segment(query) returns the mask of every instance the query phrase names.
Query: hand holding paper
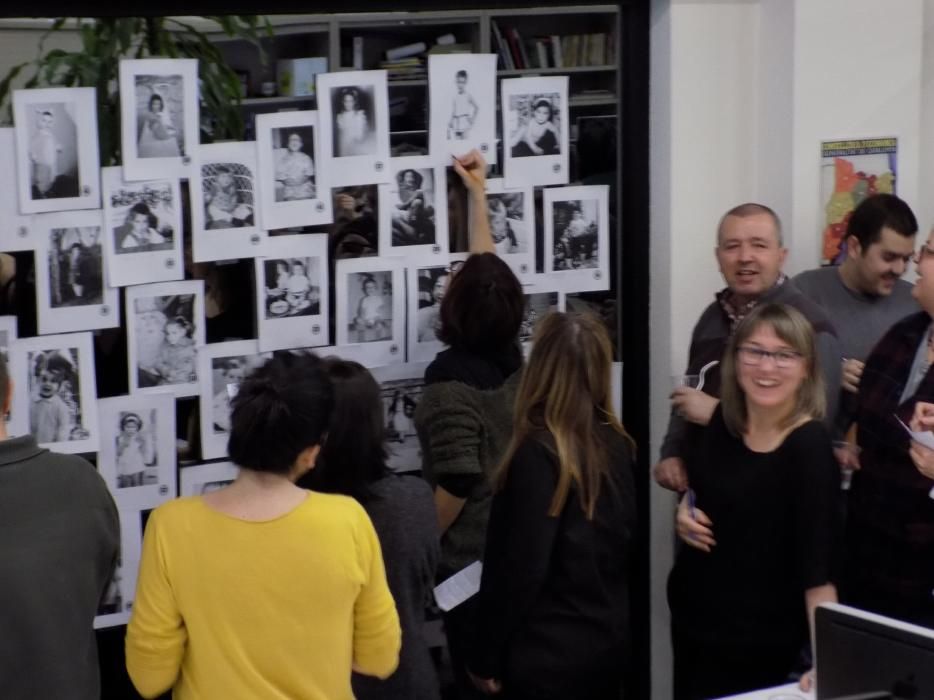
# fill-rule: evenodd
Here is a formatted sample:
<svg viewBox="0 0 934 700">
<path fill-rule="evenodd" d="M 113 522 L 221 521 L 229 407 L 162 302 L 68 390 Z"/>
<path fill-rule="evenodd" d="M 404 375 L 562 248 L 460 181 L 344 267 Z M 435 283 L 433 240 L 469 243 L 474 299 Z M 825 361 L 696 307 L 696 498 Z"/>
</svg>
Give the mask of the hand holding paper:
<svg viewBox="0 0 934 700">
<path fill-rule="evenodd" d="M 927 478 L 934 481 L 934 431 L 934 404 L 920 403 L 916 405 L 915 413 L 912 418 L 910 427 L 896 417 L 899 422 L 911 436 L 912 440 L 909 455 L 919 472 Z M 934 488 L 932 488 L 929 495 L 934 500 Z"/>
</svg>

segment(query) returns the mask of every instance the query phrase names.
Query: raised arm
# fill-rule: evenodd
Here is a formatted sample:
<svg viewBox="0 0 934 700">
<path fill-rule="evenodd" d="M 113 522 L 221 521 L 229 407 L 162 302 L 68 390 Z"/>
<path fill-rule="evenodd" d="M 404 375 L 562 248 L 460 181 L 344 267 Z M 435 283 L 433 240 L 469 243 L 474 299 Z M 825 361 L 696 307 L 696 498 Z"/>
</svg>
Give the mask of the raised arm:
<svg viewBox="0 0 934 700">
<path fill-rule="evenodd" d="M 487 207 L 485 187 L 486 179 L 486 162 L 482 155 L 475 149 L 459 158 L 454 157 L 454 167 L 468 191 L 471 228 L 469 236 L 469 249 L 470 253 L 496 252 L 491 231 Z"/>
</svg>

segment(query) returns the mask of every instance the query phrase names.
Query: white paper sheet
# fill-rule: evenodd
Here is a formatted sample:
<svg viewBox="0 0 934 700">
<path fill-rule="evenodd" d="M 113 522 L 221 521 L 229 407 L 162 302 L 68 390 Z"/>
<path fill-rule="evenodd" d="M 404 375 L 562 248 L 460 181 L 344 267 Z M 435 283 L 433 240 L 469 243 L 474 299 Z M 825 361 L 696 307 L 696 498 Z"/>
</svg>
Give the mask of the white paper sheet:
<svg viewBox="0 0 934 700">
<path fill-rule="evenodd" d="M 414 415 L 424 389 L 424 376 L 428 362 L 391 365 L 372 368 L 371 373 L 379 384 L 387 437 L 388 467 L 398 473 L 421 471 L 423 463 L 421 446 L 414 426 Z"/>
<path fill-rule="evenodd" d="M 35 242 L 31 226 L 32 221 L 30 216 L 20 214 L 19 184 L 16 168 L 7 168 L 0 172 L 0 251 L 9 252 L 35 249 Z M 16 150 L 16 137 L 14 128 L 0 128 L 0 153 L 12 156 Z"/>
<path fill-rule="evenodd" d="M 909 434 L 913 440 L 930 449 L 934 450 L 934 434 L 930 431 L 914 431 L 899 418 L 896 415 L 896 418 Z M 934 487 L 932 487 L 929 493 L 929 498 L 934 499 Z"/>
<path fill-rule="evenodd" d="M 228 461 L 214 462 L 182 467 L 180 471 L 180 496 L 185 497 L 200 496 L 228 485 L 235 479 L 239 471 L 236 465 Z"/>
<path fill-rule="evenodd" d="M 559 281 L 563 290 L 569 292 L 597 291 L 610 289 L 609 266 L 609 226 L 608 185 L 546 188 L 543 193 L 544 239 L 544 268 L 546 274 L 550 274 Z"/>
<path fill-rule="evenodd" d="M 409 267 L 406 272 L 408 288 L 407 303 L 407 326 L 408 338 L 407 353 L 409 362 L 429 362 L 446 346 L 437 338 L 436 333 L 440 327 L 440 308 L 451 274 L 450 264 Z"/>
<path fill-rule="evenodd" d="M 142 539 L 141 512 L 137 510 L 121 510 L 118 512 L 120 525 L 120 551 L 116 571 L 104 594 L 93 623 L 93 629 L 98 629 L 128 624 L 135 596 L 139 565 L 141 559 Z"/>
<path fill-rule="evenodd" d="M 569 182 L 569 141 L 568 80 L 567 76 L 506 79 L 501 82 L 502 128 L 505 184 L 510 187 L 540 185 L 561 185 Z"/>
<path fill-rule="evenodd" d="M 101 203 L 96 94 L 94 87 L 77 88 L 54 88 L 15 90 L 13 94 L 13 110 L 16 134 L 18 189 L 21 214 L 100 208 Z"/>
<path fill-rule="evenodd" d="M 535 276 L 535 245 L 536 241 L 534 188 L 528 187 L 506 188 L 503 178 L 491 178 L 486 181 L 487 202 L 488 206 L 486 214 L 489 218 L 497 254 L 507 263 L 521 281 L 532 281 Z"/>
<path fill-rule="evenodd" d="M 431 158 L 425 155 L 390 159 L 392 182 L 384 188 L 381 207 L 380 250 L 383 255 L 404 255 L 410 265 L 414 260 L 431 261 L 447 260 L 448 248 L 448 211 L 444 168 L 432 166 Z"/>
<path fill-rule="evenodd" d="M 550 313 L 555 311 L 562 312 L 566 310 L 566 296 L 552 276 L 542 275 L 532 281 L 523 284 L 524 302 L 524 313 L 519 336 L 524 354 L 527 358 L 531 350 L 534 333 L 539 323 Z"/>
<path fill-rule="evenodd" d="M 461 604 L 479 592 L 482 574 L 482 565 L 481 561 L 475 561 L 434 588 L 435 599 L 439 607 L 446 612 Z"/>
<path fill-rule="evenodd" d="M 452 156 L 462 156 L 472 149 L 480 151 L 489 164 L 497 163 L 496 134 L 496 54 L 442 54 L 429 56 L 428 64 L 430 107 L 430 152 L 435 164 L 449 166 Z"/>
</svg>

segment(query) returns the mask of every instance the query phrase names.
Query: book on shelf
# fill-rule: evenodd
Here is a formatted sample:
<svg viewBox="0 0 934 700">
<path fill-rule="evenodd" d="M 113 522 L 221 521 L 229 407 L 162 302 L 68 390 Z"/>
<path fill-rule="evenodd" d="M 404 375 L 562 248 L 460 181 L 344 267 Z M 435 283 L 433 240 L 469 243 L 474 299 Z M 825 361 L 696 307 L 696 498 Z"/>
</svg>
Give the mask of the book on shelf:
<svg viewBox="0 0 934 700">
<path fill-rule="evenodd" d="M 429 49 L 426 53 L 431 54 L 444 54 L 467 53 L 473 53 L 473 46 L 469 43 L 450 43 L 448 44 L 437 44 Z"/>
<path fill-rule="evenodd" d="M 495 49 L 497 54 L 500 67 L 504 70 L 511 70 L 515 69 L 510 50 L 508 45 L 495 20 L 491 22 L 491 30 Z"/>
<path fill-rule="evenodd" d="M 564 67 L 562 50 L 561 37 L 558 35 L 551 35 L 550 40 L 552 50 L 554 66 L 559 68 Z"/>
</svg>

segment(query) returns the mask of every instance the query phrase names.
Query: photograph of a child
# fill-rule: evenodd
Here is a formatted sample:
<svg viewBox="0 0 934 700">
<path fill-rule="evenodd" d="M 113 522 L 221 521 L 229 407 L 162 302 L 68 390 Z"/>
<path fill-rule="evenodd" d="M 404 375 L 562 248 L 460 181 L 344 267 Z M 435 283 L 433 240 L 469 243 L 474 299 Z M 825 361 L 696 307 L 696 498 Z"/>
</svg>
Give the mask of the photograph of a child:
<svg viewBox="0 0 934 700">
<path fill-rule="evenodd" d="M 456 91 L 453 97 L 451 113 L 447 135 L 449 140 L 466 140 L 470 138 L 470 132 L 476 120 L 480 107 L 468 88 L 469 75 L 467 70 L 461 69 L 455 74 Z"/>
<path fill-rule="evenodd" d="M 275 202 L 310 199 L 314 199 L 316 190 L 314 152 L 314 126 L 296 126 L 285 128 L 272 128 L 271 133 L 271 142 L 273 153 Z"/>
<path fill-rule="evenodd" d="M 440 326 L 440 307 L 450 276 L 450 269 L 447 265 L 438 267 L 422 268 L 417 271 L 418 281 L 418 307 L 415 318 L 417 338 L 418 343 L 438 340 L 436 334 Z"/>
<path fill-rule="evenodd" d="M 284 259 L 268 258 L 263 261 L 265 296 L 265 319 L 270 319 L 287 317 L 320 315 L 321 283 L 321 260 L 317 257 L 297 257 Z"/>
<path fill-rule="evenodd" d="M 520 343 L 527 343 L 531 341 L 537 324 L 550 312 L 558 310 L 559 298 L 558 292 L 541 292 L 524 295 L 524 312 L 519 334 Z"/>
<path fill-rule="evenodd" d="M 185 154 L 184 113 L 184 79 L 182 75 L 147 75 L 141 74 L 134 77 L 135 87 L 137 126 L 136 134 L 137 142 L 137 157 L 142 158 L 154 158 L 177 157 Z"/>
<path fill-rule="evenodd" d="M 560 92 L 539 94 L 517 94 L 509 95 L 507 117 L 507 140 L 512 158 L 548 155 L 557 155 L 561 154 Z"/>
<path fill-rule="evenodd" d="M 336 239 L 345 227 L 351 228 L 357 233 L 364 236 L 368 241 L 376 242 L 378 232 L 379 200 L 379 186 L 374 185 L 356 185 L 331 188 L 333 207 L 333 223 L 306 227 L 305 233 L 327 233 Z M 293 234 L 295 232 L 286 230 L 279 232 L 269 232 L 272 236 Z M 376 255 L 375 249 L 371 254 Z"/>
<path fill-rule="evenodd" d="M 56 228 L 49 231 L 50 241 L 47 260 L 49 276 L 50 306 L 56 308 L 76 306 L 97 305 L 103 303 L 103 252 L 100 239 L 101 233 L 99 225 L 91 227 Z"/>
<path fill-rule="evenodd" d="M 29 108 L 32 118 L 29 128 L 28 154 L 30 170 L 31 199 L 74 197 L 79 196 L 78 147 L 78 129 L 75 118 L 75 105 L 66 101 L 44 104 L 30 104 Z"/>
<path fill-rule="evenodd" d="M 487 194 L 487 200 L 490 225 L 496 251 L 498 255 L 521 253 L 526 253 L 529 249 L 529 234 L 525 220 L 525 192 L 504 192 L 496 194 Z"/>
<path fill-rule="evenodd" d="M 347 277 L 347 291 L 348 307 L 353 314 L 348 323 L 349 341 L 353 343 L 361 343 L 392 340 L 393 328 L 392 320 L 393 308 L 393 288 L 392 271 L 350 272 Z"/>
<path fill-rule="evenodd" d="M 175 234 L 174 222 L 178 216 L 170 182 L 149 182 L 135 186 L 127 184 L 107 194 L 110 201 L 110 224 L 113 236 L 114 251 L 117 255 L 155 251 L 173 250 Z"/>
<path fill-rule="evenodd" d="M 397 172 L 395 176 L 396 184 L 391 205 L 392 246 L 436 244 L 435 206 L 435 184 L 434 171 L 430 168 L 420 169 L 406 168 Z"/>
<path fill-rule="evenodd" d="M 167 385 L 186 384 L 198 381 L 197 372 L 194 311 L 195 294 L 180 294 L 176 295 L 136 298 L 132 312 L 135 316 L 135 326 L 137 357 L 137 383 L 140 388 Z"/>
<path fill-rule="evenodd" d="M 414 416 L 424 385 L 424 379 L 419 378 L 381 382 L 381 396 L 383 403 L 389 457 L 387 461 L 389 468 L 396 472 L 416 471 L 421 469 L 421 450 L 414 423 Z"/>
<path fill-rule="evenodd" d="M 212 401 L 212 411 L 211 415 L 212 429 L 213 434 L 227 434 L 230 429 L 230 402 L 237 392 L 239 385 L 251 372 L 265 363 L 273 355 L 269 353 L 259 353 L 261 354 L 212 358 L 211 363 Z"/>
<path fill-rule="evenodd" d="M 553 229 L 555 238 L 553 254 L 553 270 L 569 270 L 599 267 L 598 233 L 599 227 L 598 215 L 599 201 L 595 199 L 582 200 L 556 201 L 553 207 Z"/>
<path fill-rule="evenodd" d="M 89 432 L 83 426 L 83 408 L 81 404 L 78 348 L 61 348 L 27 352 L 27 362 L 29 370 L 28 387 L 30 400 L 29 419 L 29 430 L 39 444 L 84 440 L 89 437 Z"/>
<path fill-rule="evenodd" d="M 374 85 L 357 85 L 330 88 L 330 93 L 333 112 L 333 126 L 332 133 L 334 157 L 365 156 L 375 155 L 377 147 L 374 113 Z"/>
<path fill-rule="evenodd" d="M 116 567 L 106 589 L 100 601 L 97 613 L 98 616 L 116 614 L 122 612 L 124 608 L 123 577 L 122 575 L 123 561 L 122 552 L 117 557 Z"/>
<path fill-rule="evenodd" d="M 208 163 L 201 166 L 204 210 L 204 228 L 209 229 L 220 229 L 250 227 L 254 225 L 254 175 L 245 165 L 238 163 Z"/>
<path fill-rule="evenodd" d="M 126 488 L 157 484 L 159 480 L 157 437 L 157 410 L 151 409 L 147 411 L 120 411 L 117 415 L 117 423 L 114 427 L 116 435 L 114 439 L 117 488 Z"/>
</svg>

